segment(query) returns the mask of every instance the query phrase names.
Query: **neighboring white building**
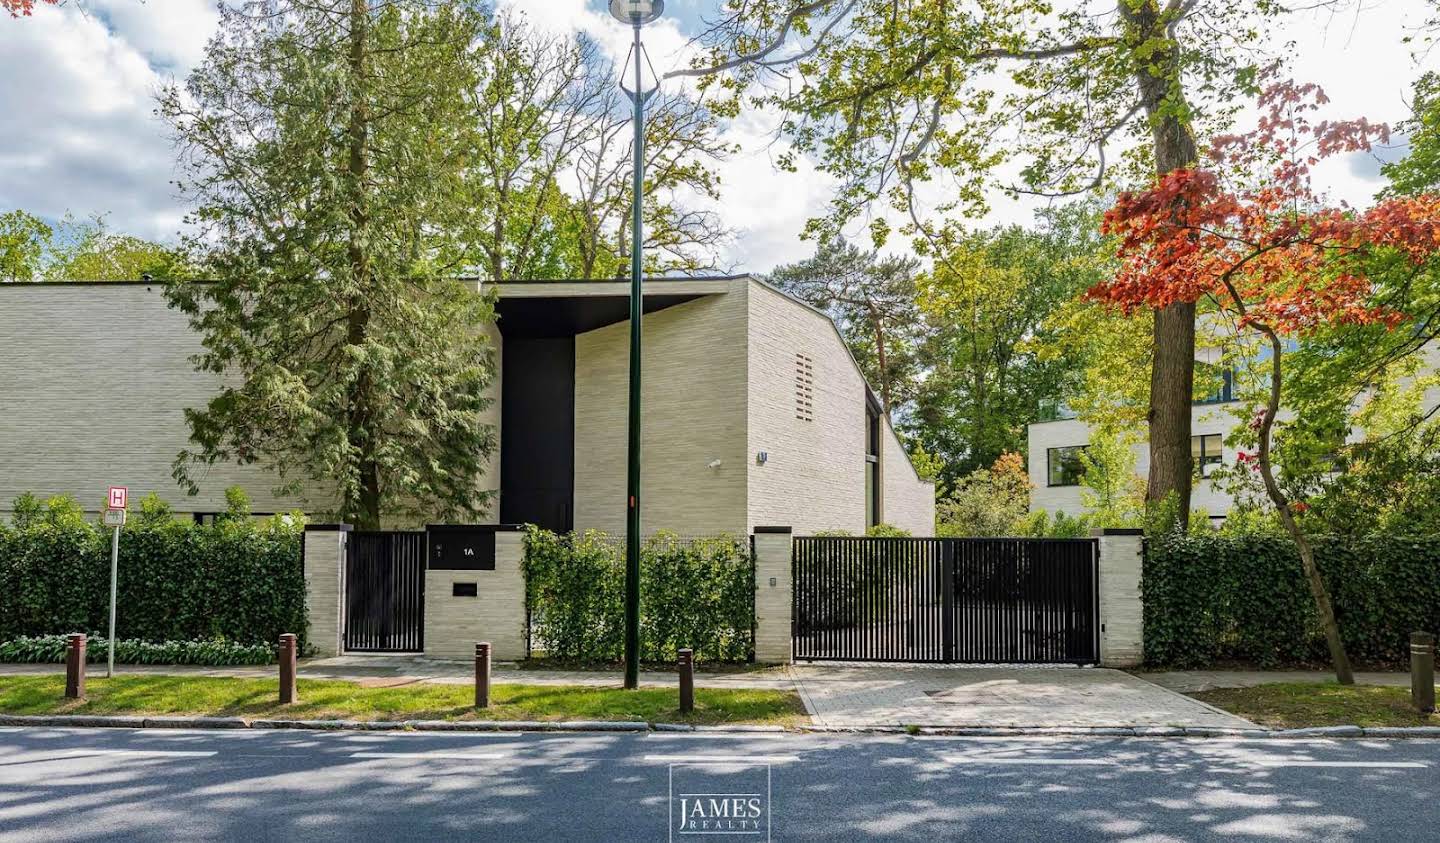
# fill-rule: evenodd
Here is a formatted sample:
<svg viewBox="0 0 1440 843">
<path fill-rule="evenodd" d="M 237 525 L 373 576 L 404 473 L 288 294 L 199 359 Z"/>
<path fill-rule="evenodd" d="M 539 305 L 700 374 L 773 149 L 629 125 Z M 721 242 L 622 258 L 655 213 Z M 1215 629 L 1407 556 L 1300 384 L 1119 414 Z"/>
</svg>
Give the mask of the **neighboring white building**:
<svg viewBox="0 0 1440 843">
<path fill-rule="evenodd" d="M 1030 509 L 1077 515 L 1087 510 L 1081 501 L 1079 452 L 1090 442 L 1091 426 L 1075 418 L 1032 423 L 1028 427 L 1028 474 L 1032 487 Z M 1191 507 L 1204 510 L 1214 519 L 1221 519 L 1235 506 L 1235 499 L 1206 476 L 1217 466 L 1234 464 L 1236 452 L 1223 442 L 1241 420 L 1235 415 L 1234 386 L 1228 375 L 1221 388 L 1207 400 L 1193 404 L 1191 414 L 1191 452 L 1194 463 L 1201 475 L 1192 490 Z M 1149 447 L 1142 433 L 1132 446 L 1137 476 L 1143 480 L 1149 472 Z M 1440 346 L 1433 345 L 1425 350 L 1428 371 L 1440 367 Z M 1440 405 L 1440 387 L 1426 390 L 1423 400 L 1426 410 Z M 1210 359 L 1201 361 L 1215 363 L 1219 356 L 1212 352 L 1201 352 Z M 1351 438 L 1358 438 L 1362 432 L 1354 431 Z"/>
<path fill-rule="evenodd" d="M 645 295 L 642 449 L 642 523 L 645 531 L 748 534 L 754 526 L 785 525 L 800 533 L 840 529 L 857 532 L 882 521 L 926 537 L 934 531 L 934 484 L 920 480 L 834 325 L 824 314 L 750 276 L 649 280 Z M 188 359 L 201 349 L 183 314 L 167 307 L 159 284 L 149 283 L 0 284 L 0 519 L 20 492 L 75 495 L 87 509 L 98 509 L 107 485 L 128 485 L 134 498 L 156 491 L 180 513 L 202 518 L 224 509 L 223 489 L 238 484 L 249 492 L 255 512 L 324 508 L 333 502 L 318 489 L 299 497 L 275 497 L 273 477 L 253 466 L 216 465 L 202 478 L 200 495 L 188 497 L 171 478 L 171 464 L 188 439 L 183 409 L 204 405 L 219 383 L 214 376 L 196 372 Z M 500 492 L 490 523 L 537 523 L 550 527 L 623 531 L 628 355 L 628 282 L 535 282 L 498 284 L 497 322 L 490 333 L 498 354 L 491 422 L 499 428 L 500 447 L 482 484 Z"/>
</svg>

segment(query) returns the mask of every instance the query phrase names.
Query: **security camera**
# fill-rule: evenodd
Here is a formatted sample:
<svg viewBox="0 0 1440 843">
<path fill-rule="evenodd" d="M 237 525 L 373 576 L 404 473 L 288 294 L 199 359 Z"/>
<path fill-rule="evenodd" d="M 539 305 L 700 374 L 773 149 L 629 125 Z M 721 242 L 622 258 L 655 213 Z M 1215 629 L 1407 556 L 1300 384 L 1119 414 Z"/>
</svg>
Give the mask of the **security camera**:
<svg viewBox="0 0 1440 843">
<path fill-rule="evenodd" d="M 722 464 L 722 459 L 715 459 L 707 464 L 707 467 L 711 469 L 719 469 Z"/>
</svg>

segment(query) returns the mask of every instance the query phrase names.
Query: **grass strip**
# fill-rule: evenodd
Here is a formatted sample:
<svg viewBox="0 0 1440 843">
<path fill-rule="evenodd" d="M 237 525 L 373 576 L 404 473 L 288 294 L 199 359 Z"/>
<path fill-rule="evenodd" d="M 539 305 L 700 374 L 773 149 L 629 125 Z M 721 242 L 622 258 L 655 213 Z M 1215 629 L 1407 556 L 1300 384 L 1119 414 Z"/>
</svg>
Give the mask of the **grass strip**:
<svg viewBox="0 0 1440 843">
<path fill-rule="evenodd" d="M 1278 728 L 1294 728 L 1347 725 L 1379 727 L 1440 726 L 1440 715 L 1419 713 L 1411 705 L 1409 688 L 1365 685 L 1343 686 L 1333 683 L 1271 683 L 1252 687 L 1216 689 L 1195 693 L 1191 696 L 1262 725 Z"/>
<path fill-rule="evenodd" d="M 261 718 L 389 720 L 612 720 L 707 724 L 746 723 L 793 725 L 806 721 L 803 704 L 794 692 L 762 689 L 696 689 L 694 713 L 680 715 L 677 689 L 651 688 L 627 691 L 617 687 L 493 684 L 489 709 L 473 708 L 473 685 L 417 683 L 388 687 L 366 687 L 350 681 L 299 679 L 299 702 L 284 706 L 277 703 L 278 680 L 219 677 L 139 675 L 87 679 L 86 700 L 65 700 L 63 675 L 0 676 L 0 713 L 19 715 L 69 714 L 86 715 L 192 715 Z"/>
</svg>

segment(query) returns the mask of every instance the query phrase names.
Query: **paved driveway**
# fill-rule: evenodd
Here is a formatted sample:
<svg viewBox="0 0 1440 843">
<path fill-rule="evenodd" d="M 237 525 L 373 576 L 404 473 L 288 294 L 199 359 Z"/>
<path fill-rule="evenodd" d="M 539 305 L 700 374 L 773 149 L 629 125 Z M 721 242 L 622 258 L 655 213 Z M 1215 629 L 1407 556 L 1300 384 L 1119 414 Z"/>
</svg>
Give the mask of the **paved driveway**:
<svg viewBox="0 0 1440 843">
<path fill-rule="evenodd" d="M 1107 727 L 1162 726 L 1253 728 L 1254 724 L 1124 672 L 1099 668 L 1037 667 L 978 667 L 889 665 L 799 664 L 792 667 L 792 675 L 817 725 L 839 726 L 892 725 L 1015 727 Z"/>
</svg>

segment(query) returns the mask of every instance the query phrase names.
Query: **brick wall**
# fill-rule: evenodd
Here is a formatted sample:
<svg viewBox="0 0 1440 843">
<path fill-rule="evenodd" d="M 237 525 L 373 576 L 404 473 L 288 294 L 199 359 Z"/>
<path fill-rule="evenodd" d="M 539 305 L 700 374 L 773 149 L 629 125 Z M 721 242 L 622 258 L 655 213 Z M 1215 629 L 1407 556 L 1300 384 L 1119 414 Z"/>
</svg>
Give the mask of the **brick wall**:
<svg viewBox="0 0 1440 843">
<path fill-rule="evenodd" d="M 730 284 L 731 292 L 708 296 L 646 315 L 643 322 L 642 533 L 664 529 L 690 534 L 745 533 L 746 460 L 745 447 L 746 353 L 744 279 Z M 625 512 L 629 320 L 576 336 L 575 525 L 577 529 L 598 528 L 619 536 L 625 532 Z M 722 464 L 712 469 L 707 466 L 717 458 Z"/>
</svg>

